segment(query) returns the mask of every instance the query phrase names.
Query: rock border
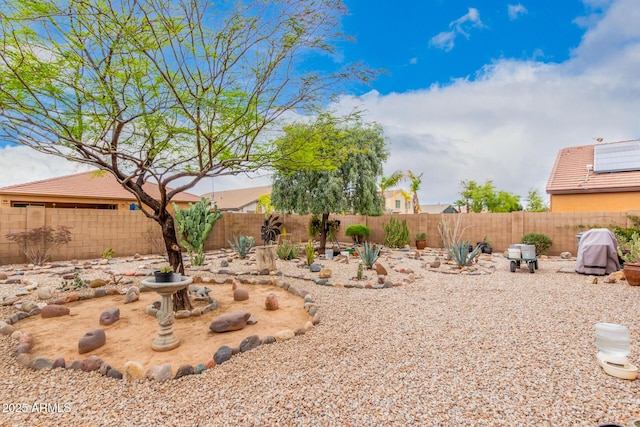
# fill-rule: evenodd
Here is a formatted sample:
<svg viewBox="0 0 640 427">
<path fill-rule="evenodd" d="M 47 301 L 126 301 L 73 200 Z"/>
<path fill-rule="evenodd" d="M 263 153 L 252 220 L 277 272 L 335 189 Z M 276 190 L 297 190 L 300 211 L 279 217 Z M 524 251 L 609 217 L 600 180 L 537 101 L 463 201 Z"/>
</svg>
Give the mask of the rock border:
<svg viewBox="0 0 640 427">
<path fill-rule="evenodd" d="M 292 285 L 275 277 L 268 279 L 249 279 L 241 276 L 249 274 L 258 276 L 258 272 L 237 273 L 210 272 L 214 274 L 234 276 L 223 280 L 195 281 L 193 283 L 211 283 L 222 284 L 233 283 L 234 278 L 244 284 L 277 286 L 303 299 L 304 309 L 313 317 L 302 326 L 294 330 L 285 329 L 261 338 L 256 335 L 247 336 L 236 347 L 221 346 L 207 362 L 194 365 L 181 365 L 174 376 L 170 364 L 152 366 L 147 371 L 141 363 L 133 361 L 126 362 L 124 372 L 120 372 L 95 355 L 68 363 L 62 357 L 52 360 L 43 356 L 31 358 L 30 353 L 33 349 L 35 343 L 32 334 L 22 332 L 14 327 L 20 320 L 40 314 L 42 307 L 35 307 L 28 312 L 18 311 L 0 323 L 0 332 L 18 341 L 14 353 L 18 364 L 36 370 L 61 368 L 79 370 L 87 372 L 97 371 L 105 377 L 135 381 L 153 380 L 162 381 L 181 378 L 188 375 L 199 374 L 229 360 L 236 354 L 252 350 L 258 346 L 291 339 L 304 334 L 320 323 L 320 317 L 316 303 L 308 291 L 299 290 Z M 72 302 L 112 295 L 122 294 L 117 288 L 89 288 L 89 292 L 80 294 L 73 292 L 64 297 L 60 297 L 45 305 L 61 305 Z"/>
</svg>

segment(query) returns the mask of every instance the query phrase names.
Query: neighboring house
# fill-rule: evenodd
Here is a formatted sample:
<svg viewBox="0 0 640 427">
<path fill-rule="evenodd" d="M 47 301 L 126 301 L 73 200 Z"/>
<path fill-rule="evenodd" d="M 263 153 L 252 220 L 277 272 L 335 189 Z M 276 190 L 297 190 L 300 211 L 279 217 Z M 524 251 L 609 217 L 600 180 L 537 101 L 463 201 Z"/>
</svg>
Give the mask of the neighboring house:
<svg viewBox="0 0 640 427">
<path fill-rule="evenodd" d="M 413 210 L 410 196 L 408 200 L 406 199 L 404 194 L 402 190 L 397 189 L 395 190 L 388 190 L 384 192 L 385 209 L 385 213 L 413 214 Z"/>
<path fill-rule="evenodd" d="M 451 204 L 431 204 L 427 205 L 420 205 L 421 213 L 435 214 L 446 213 L 458 213 L 458 210 Z"/>
<path fill-rule="evenodd" d="M 212 193 L 208 193 L 203 195 L 216 203 L 218 209 L 222 211 L 232 212 L 253 213 L 260 212 L 260 209 L 257 210 L 258 206 L 258 198 L 263 195 L 267 194 L 271 195 L 272 187 L 270 186 L 261 186 L 257 187 L 223 191 L 219 191 Z"/>
<path fill-rule="evenodd" d="M 107 172 L 90 171 L 82 173 L 9 186 L 0 189 L 0 207 L 25 207 L 30 205 L 43 206 L 50 208 L 76 208 L 126 210 L 135 210 L 137 202 L 134 196 L 120 185 L 112 174 Z M 201 197 L 184 192 L 175 196 L 172 200 L 181 208 L 188 207 L 188 202 L 199 202 Z M 160 199 L 160 194 L 156 185 L 147 182 L 144 186 L 145 191 L 156 199 Z"/>
<path fill-rule="evenodd" d="M 640 210 L 640 139 L 619 142 L 571 147 L 560 150 L 552 170 L 546 189 L 550 197 L 550 212 L 584 212 Z"/>
</svg>

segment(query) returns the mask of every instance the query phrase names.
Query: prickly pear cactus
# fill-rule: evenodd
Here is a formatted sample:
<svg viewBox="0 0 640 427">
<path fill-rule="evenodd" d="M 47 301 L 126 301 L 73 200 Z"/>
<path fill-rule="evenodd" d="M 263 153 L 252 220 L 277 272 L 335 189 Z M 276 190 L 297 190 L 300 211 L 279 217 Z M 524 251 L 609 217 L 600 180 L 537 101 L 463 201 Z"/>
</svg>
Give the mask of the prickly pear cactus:
<svg viewBox="0 0 640 427">
<path fill-rule="evenodd" d="M 189 208 L 185 209 L 181 209 L 174 203 L 175 218 L 181 237 L 181 245 L 187 249 L 192 265 L 204 265 L 204 245 L 216 221 L 222 217 L 222 214 L 215 205 L 212 210 L 209 199 L 203 197 L 200 202 L 193 204 L 189 202 Z"/>
</svg>

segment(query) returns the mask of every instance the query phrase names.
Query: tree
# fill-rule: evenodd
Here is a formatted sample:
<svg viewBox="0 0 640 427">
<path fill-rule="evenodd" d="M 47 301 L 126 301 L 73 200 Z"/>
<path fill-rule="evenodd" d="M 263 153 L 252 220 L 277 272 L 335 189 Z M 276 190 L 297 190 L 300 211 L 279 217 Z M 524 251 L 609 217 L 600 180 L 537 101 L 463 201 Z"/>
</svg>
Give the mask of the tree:
<svg viewBox="0 0 640 427">
<path fill-rule="evenodd" d="M 412 196 L 412 201 L 414 214 L 420 213 L 420 206 L 417 192 L 419 189 L 422 182 L 422 176 L 424 173 L 419 174 L 421 175 L 415 175 L 411 170 L 407 170 L 407 175 L 411 182 L 410 185 L 410 192 Z"/>
<path fill-rule="evenodd" d="M 404 175 L 402 171 L 398 170 L 386 177 L 382 176 L 380 179 L 379 185 L 383 206 L 383 211 L 386 207 L 385 202 L 385 193 L 387 189 L 392 188 L 398 185 L 400 181 L 404 180 Z"/>
<path fill-rule="evenodd" d="M 330 57 L 339 38 L 339 20 L 346 11 L 338 0 L 264 2 L 260 0 L 214 3 L 195 0 L 116 0 L 108 2 L 69 0 L 0 0 L 0 139 L 31 147 L 43 153 L 94 166 L 113 174 L 117 181 L 135 196 L 143 213 L 160 224 L 171 267 L 184 273 L 173 217 L 167 208 L 174 195 L 191 189 L 202 177 L 239 174 L 285 162 L 290 169 L 320 170 L 332 166 L 331 152 L 320 155 L 313 141 L 300 141 L 295 146 L 276 146 L 266 133 L 275 131 L 286 113 L 290 117 L 313 111 L 340 88 L 340 82 L 368 80 L 370 71 L 349 65 L 328 73 L 312 71 L 316 54 Z M 145 182 L 156 183 L 160 194 L 158 201 L 142 188 Z M 175 300 L 174 309 L 189 306 L 185 290 Z"/>
<path fill-rule="evenodd" d="M 388 156 L 381 126 L 376 124 L 372 125 L 359 122 L 340 123 L 325 115 L 313 123 L 294 126 L 280 141 L 282 145 L 291 144 L 291 139 L 320 136 L 325 146 L 338 145 L 345 145 L 353 150 L 338 163 L 333 171 L 294 171 L 280 170 L 275 173 L 273 179 L 272 202 L 276 209 L 301 214 L 310 214 L 321 215 L 321 227 L 320 246 L 322 250 L 326 246 L 327 224 L 331 212 L 349 212 L 367 215 L 381 215 L 383 211 L 380 193 L 377 189 L 377 179 L 382 173 L 382 165 Z M 322 134 L 317 130 L 322 128 Z"/>
<path fill-rule="evenodd" d="M 455 202 L 455 205 L 460 207 L 465 206 L 468 212 L 473 212 L 477 213 L 481 212 L 485 209 L 490 212 L 509 212 L 523 210 L 520 201 L 520 196 L 504 191 L 500 191 L 496 192 L 495 188 L 491 180 L 487 180 L 483 186 L 472 180 L 470 181 L 461 181 L 462 190 L 460 194 L 463 198 Z"/>
<path fill-rule="evenodd" d="M 549 208 L 540 195 L 537 189 L 530 189 L 526 200 L 527 202 L 527 211 L 538 212 L 544 212 L 549 210 Z"/>
</svg>

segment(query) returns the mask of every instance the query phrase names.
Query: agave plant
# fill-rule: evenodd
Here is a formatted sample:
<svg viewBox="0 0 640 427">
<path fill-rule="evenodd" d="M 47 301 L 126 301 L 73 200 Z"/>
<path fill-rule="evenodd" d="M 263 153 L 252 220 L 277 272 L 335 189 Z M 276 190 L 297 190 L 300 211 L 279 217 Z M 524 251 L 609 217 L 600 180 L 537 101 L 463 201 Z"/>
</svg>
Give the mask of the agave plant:
<svg viewBox="0 0 640 427">
<path fill-rule="evenodd" d="M 356 250 L 362 261 L 368 269 L 371 269 L 373 265 L 378 258 L 381 247 L 369 242 L 365 242 L 362 247 L 357 247 Z"/>
<path fill-rule="evenodd" d="M 249 252 L 255 245 L 255 239 L 251 236 L 242 235 L 238 237 L 234 236 L 234 242 L 228 241 L 228 242 L 235 253 L 237 253 L 240 258 L 245 258 Z"/>
<path fill-rule="evenodd" d="M 263 241 L 265 246 L 271 242 L 276 241 L 277 237 L 281 232 L 280 228 L 283 223 L 279 221 L 279 216 L 275 216 L 272 214 L 266 218 L 262 227 L 261 228 L 261 237 Z"/>
<path fill-rule="evenodd" d="M 477 245 L 471 252 L 470 249 L 470 245 L 471 245 L 469 241 L 463 241 L 459 242 L 454 242 L 451 246 L 446 248 L 447 252 L 452 260 L 460 267 L 468 265 L 477 255 L 480 251 L 482 247 L 481 245 Z"/>
</svg>

